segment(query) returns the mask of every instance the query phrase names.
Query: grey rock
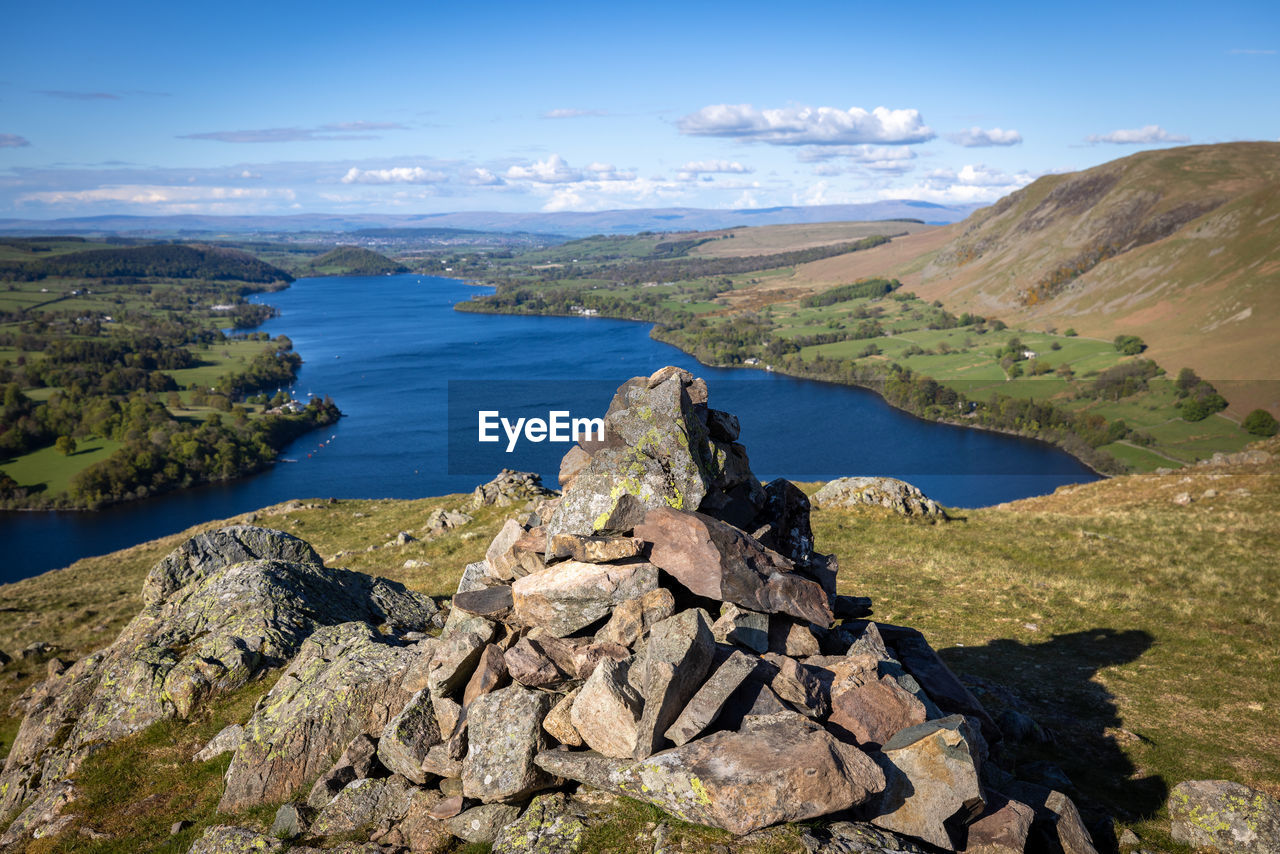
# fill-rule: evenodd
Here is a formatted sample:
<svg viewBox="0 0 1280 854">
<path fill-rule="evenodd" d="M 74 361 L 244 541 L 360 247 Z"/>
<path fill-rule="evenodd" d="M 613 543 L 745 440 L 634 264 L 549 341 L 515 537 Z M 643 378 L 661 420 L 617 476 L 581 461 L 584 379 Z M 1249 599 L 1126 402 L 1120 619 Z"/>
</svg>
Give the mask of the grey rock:
<svg viewBox="0 0 1280 854">
<path fill-rule="evenodd" d="M 308 825 L 307 817 L 304 813 L 307 807 L 292 803 L 284 803 L 276 812 L 270 832 L 270 836 L 276 839 L 292 840 L 306 832 Z"/>
<path fill-rule="evenodd" d="M 407 813 L 410 801 L 411 786 L 404 778 L 397 776 L 386 778 L 366 778 L 353 781 L 319 811 L 312 822 L 308 832 L 317 836 L 329 836 L 347 833 L 375 826 L 385 821 L 398 821 Z"/>
<path fill-rule="evenodd" d="M 1032 826 L 1032 845 L 1047 846 L 1064 854 L 1097 854 L 1097 851 L 1074 803 L 1063 793 L 1030 783 L 1016 781 L 1007 785 L 1002 793 L 1032 808 L 1035 812 L 1035 819 Z"/>
<path fill-rule="evenodd" d="M 475 507 L 486 506 L 508 506 L 512 504 L 550 497 L 556 493 L 542 486 L 541 475 L 533 472 L 522 472 L 503 468 L 494 479 L 475 488 L 472 501 Z"/>
<path fill-rule="evenodd" d="M 507 519 L 497 535 L 493 539 L 486 552 L 485 561 L 493 578 L 503 581 L 510 581 L 516 577 L 519 562 L 513 548 L 518 540 L 525 534 L 525 528 L 513 519 Z"/>
<path fill-rule="evenodd" d="M 1172 833 L 1174 840 L 1200 848 L 1212 848 L 1244 854 L 1260 854 L 1280 851 L 1280 801 L 1265 793 L 1238 783 L 1224 780 L 1184 781 L 1175 786 L 1168 799 Z"/>
<path fill-rule="evenodd" d="M 438 744 L 429 748 L 422 764 L 422 771 L 426 774 L 434 775 L 448 779 L 460 780 L 463 768 L 462 761 L 453 757 L 448 746 L 444 744 Z"/>
<path fill-rule="evenodd" d="M 653 626 L 641 657 L 634 666 L 640 669 L 640 674 L 631 674 L 632 681 L 639 685 L 644 705 L 638 728 L 633 757 L 638 759 L 653 753 L 665 744 L 665 734 L 706 678 L 713 660 L 714 644 L 708 615 L 702 609 L 691 609 L 679 613 Z"/>
<path fill-rule="evenodd" d="M 820 641 L 808 624 L 797 622 L 791 618 L 775 614 L 770 618 L 768 651 L 799 659 L 820 654 Z"/>
<path fill-rule="evenodd" d="M 605 660 L 595 670 L 582 686 L 570 710 L 571 729 L 590 747 L 606 756 L 617 758 L 629 758 L 636 750 L 643 699 L 627 680 L 630 663 Z"/>
<path fill-rule="evenodd" d="M 684 707 L 675 721 L 665 732 L 665 737 L 678 746 L 691 741 L 713 724 L 730 697 L 755 670 L 759 661 L 739 651 L 734 651 L 712 673 Z"/>
<path fill-rule="evenodd" d="M 187 540 L 152 568 L 143 583 L 143 602 L 148 605 L 156 604 L 183 587 L 224 567 L 255 560 L 275 560 L 322 565 L 322 559 L 308 543 L 288 533 L 249 525 L 236 525 L 201 533 Z"/>
<path fill-rule="evenodd" d="M 587 828 L 581 819 L 568 810 L 568 797 L 561 792 L 536 796 L 521 816 L 500 829 L 493 840 L 492 854 L 541 854 L 546 851 L 558 854 L 574 854 L 581 850 L 582 838 Z"/>
<path fill-rule="evenodd" d="M 712 633 L 717 642 L 735 644 L 759 653 L 769 652 L 770 617 L 766 614 L 748 610 L 732 603 L 723 603 L 720 616 L 712 626 Z"/>
<path fill-rule="evenodd" d="M 533 757 L 549 744 L 540 724 L 555 701 L 550 695 L 514 684 L 500 690 L 477 698 L 467 710 L 469 725 L 469 747 L 463 765 L 462 777 L 465 796 L 486 802 L 516 802 L 539 790 L 554 785 L 554 779 L 534 764 Z"/>
<path fill-rule="evenodd" d="M 445 823 L 451 833 L 469 843 L 476 844 L 492 844 L 500 830 L 518 818 L 521 812 L 520 807 L 503 804 L 483 804 L 464 811 L 453 818 L 446 820 Z"/>
<path fill-rule="evenodd" d="M 882 828 L 914 837 L 946 850 L 956 850 L 956 841 L 952 837 L 952 826 L 968 824 L 985 810 L 985 799 L 979 776 L 981 751 L 975 743 L 980 737 L 964 717 L 958 715 L 907 728 L 898 733 L 883 746 L 881 767 L 885 770 L 886 788 L 870 811 L 872 823 Z"/>
<path fill-rule="evenodd" d="M 359 734 L 380 734 L 395 714 L 405 707 L 411 697 L 400 685 L 412 650 L 391 643 L 361 622 L 321 629 L 304 643 L 301 651 L 257 708 L 245 728 L 245 737 L 233 757 L 219 811 L 228 812 L 290 797 L 303 782 L 326 770 L 344 747 Z"/>
<path fill-rule="evenodd" d="M 841 821 L 809 828 L 800 838 L 808 854 L 933 854 L 934 849 L 924 847 L 910 840 L 863 822 Z"/>
<path fill-rule="evenodd" d="M 71 780 L 61 780 L 40 787 L 37 797 L 20 812 L 0 838 L 0 847 L 12 846 L 23 840 L 54 835 L 67 826 L 74 818 L 67 809 L 78 799 L 79 793 Z"/>
<path fill-rule="evenodd" d="M 418 690 L 403 709 L 393 717 L 382 731 L 378 741 L 377 754 L 379 760 L 386 768 L 420 785 L 426 782 L 426 777 L 422 769 L 422 763 L 429 748 L 442 740 L 435 716 L 430 696 L 426 690 Z"/>
<path fill-rule="evenodd" d="M 188 854 L 272 854 L 281 850 L 284 844 L 280 841 L 247 828 L 224 825 L 218 825 L 207 828 L 189 849 Z"/>
<path fill-rule="evenodd" d="M 884 507 L 902 515 L 946 520 L 943 508 L 912 485 L 900 480 L 884 477 L 846 477 L 830 481 L 813 496 L 813 502 L 824 509 L 870 506 Z"/>
<path fill-rule="evenodd" d="M 512 587 L 514 602 L 514 619 L 522 625 L 537 626 L 558 637 L 564 637 L 584 628 L 609 614 L 615 605 L 626 600 L 640 597 L 658 587 L 657 568 L 645 562 L 622 564 L 593 564 L 575 561 L 564 561 L 541 572 L 518 578 Z"/>
<path fill-rule="evenodd" d="M 321 626 L 357 621 L 407 630 L 424 630 L 438 609 L 428 597 L 408 591 L 398 583 L 311 563 L 295 563 L 258 559 L 217 568 L 210 557 L 186 576 L 172 565 L 153 576 L 153 591 L 168 591 L 175 579 L 188 578 L 186 586 L 153 597 L 110 646 L 85 657 L 59 675 L 45 681 L 38 697 L 29 698 L 29 709 L 0 774 L 0 817 L 11 816 L 32 797 L 41 781 L 52 782 L 98 744 L 114 741 L 163 719 L 188 716 L 211 697 L 238 689 L 269 667 L 280 666 L 296 654 L 304 640 Z"/>
<path fill-rule="evenodd" d="M 448 697 L 455 694 L 467 684 L 488 643 L 488 639 L 478 632 L 453 634 L 436 647 L 427 675 L 428 689 L 432 697 Z"/>
<path fill-rule="evenodd" d="M 778 822 L 805 820 L 850 808 L 884 787 L 884 775 L 872 760 L 855 747 L 838 742 L 816 724 L 790 711 L 773 716 L 748 718 L 740 732 L 721 731 L 637 761 L 613 760 L 593 752 L 544 751 L 536 761 L 550 773 L 584 782 L 590 786 L 648 802 L 684 820 L 720 828 L 740 836 Z"/>
<path fill-rule="evenodd" d="M 318 778 L 309 793 L 306 802 L 308 806 L 314 809 L 320 809 L 326 804 L 353 780 L 386 774 L 384 769 L 377 757 L 377 742 L 367 734 L 359 734 L 349 743 L 332 767 Z"/>
<path fill-rule="evenodd" d="M 200 762 L 208 761 L 229 752 L 233 752 L 239 745 L 243 737 L 243 726 L 239 724 L 231 724 L 221 730 L 198 752 L 193 757 L 193 761 Z"/>
</svg>

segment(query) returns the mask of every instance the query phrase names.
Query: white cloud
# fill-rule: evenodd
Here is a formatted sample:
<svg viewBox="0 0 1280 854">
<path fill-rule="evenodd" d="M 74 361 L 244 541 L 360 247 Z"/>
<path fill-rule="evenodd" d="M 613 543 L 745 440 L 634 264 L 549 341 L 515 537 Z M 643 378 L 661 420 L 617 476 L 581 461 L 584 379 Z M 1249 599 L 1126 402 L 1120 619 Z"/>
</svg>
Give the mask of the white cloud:
<svg viewBox="0 0 1280 854">
<path fill-rule="evenodd" d="M 509 168 L 506 174 L 507 179 L 529 181 L 546 184 L 565 183 L 572 183 L 581 181 L 585 178 L 582 172 L 572 168 L 568 164 L 559 154 L 552 154 L 545 160 L 537 161 L 527 166 L 514 165 Z"/>
<path fill-rule="evenodd" d="M 968 129 L 947 135 L 947 139 L 953 143 L 961 146 L 968 147 L 1008 146 L 1019 144 L 1023 141 L 1021 135 L 1017 130 L 994 128 L 987 130 L 976 126 Z"/>
<path fill-rule="evenodd" d="M 686 163 L 677 174 L 676 179 L 685 182 L 698 181 L 711 182 L 713 174 L 749 174 L 755 170 L 736 161 L 714 160 L 707 161 L 691 161 Z"/>
<path fill-rule="evenodd" d="M 1116 130 L 1106 134 L 1092 135 L 1086 138 L 1089 143 L 1133 144 L 1170 143 L 1180 143 L 1189 141 L 1189 137 L 1170 133 L 1158 125 L 1147 125 L 1141 128 Z"/>
<path fill-rule="evenodd" d="M 880 106 L 869 112 L 856 107 L 845 110 L 829 107 L 798 106 L 760 110 L 748 104 L 737 105 L 722 104 L 708 106 L 678 120 L 679 132 L 689 135 L 731 137 L 777 145 L 847 145 L 867 143 L 902 144 L 925 142 L 935 137 L 933 130 L 924 124 L 919 112 L 913 109 L 891 110 Z"/>
<path fill-rule="evenodd" d="M 935 169 L 926 174 L 923 179 L 910 187 L 886 187 L 878 191 L 880 198 L 907 198 L 941 202 L 955 202 L 959 203 L 992 201 L 1029 184 L 1035 177 L 1026 172 L 1008 173 L 980 164 L 968 164 L 957 171 L 950 169 Z"/>
<path fill-rule="evenodd" d="M 542 209 L 549 212 L 569 210 L 591 211 L 642 206 L 651 206 L 680 197 L 685 189 L 674 182 L 648 178 L 639 177 L 626 180 L 585 180 L 569 185 L 552 186 L 544 185 L 543 190 L 550 189 L 551 194 Z"/>
<path fill-rule="evenodd" d="M 427 184 L 444 182 L 448 177 L 443 173 L 419 167 L 403 167 L 363 170 L 352 166 L 340 181 L 345 184 Z"/>
<path fill-rule="evenodd" d="M 504 185 L 506 182 L 487 168 L 477 167 L 472 170 L 468 176 L 468 183 L 477 186 L 497 186 Z"/>
</svg>

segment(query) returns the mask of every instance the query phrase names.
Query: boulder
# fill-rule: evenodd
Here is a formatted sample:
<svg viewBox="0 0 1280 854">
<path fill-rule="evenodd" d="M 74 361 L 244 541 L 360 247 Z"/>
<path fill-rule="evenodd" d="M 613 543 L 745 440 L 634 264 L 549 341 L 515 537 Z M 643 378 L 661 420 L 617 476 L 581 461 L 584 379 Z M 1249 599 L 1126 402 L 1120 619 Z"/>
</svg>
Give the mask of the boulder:
<svg viewBox="0 0 1280 854">
<path fill-rule="evenodd" d="M 420 690 L 412 696 L 407 705 L 389 721 L 378 740 L 377 757 L 386 768 L 420 785 L 426 782 L 426 777 L 422 770 L 422 763 L 429 748 L 441 741 L 441 734 L 438 728 L 430 696 L 426 690 Z"/>
<path fill-rule="evenodd" d="M 591 456 L 579 445 L 575 444 L 565 455 L 562 459 L 558 471 L 558 483 L 562 489 L 568 489 L 572 482 L 577 476 L 590 462 Z"/>
<path fill-rule="evenodd" d="M 309 812 L 306 806 L 293 803 L 284 803 L 276 812 L 270 832 L 271 836 L 276 839 L 291 840 L 305 833 L 309 824 Z"/>
<path fill-rule="evenodd" d="M 665 744 L 665 734 L 706 678 L 713 661 L 714 645 L 708 614 L 700 609 L 691 609 L 679 613 L 655 625 L 641 655 L 634 666 L 640 672 L 630 674 L 631 681 L 639 686 L 644 702 L 633 757 L 639 759 L 653 753 Z"/>
<path fill-rule="evenodd" d="M 1172 836 L 1175 840 L 1194 847 L 1249 854 L 1280 852 L 1280 801 L 1265 793 L 1238 783 L 1224 780 L 1202 780 L 1178 783 L 1168 797 Z"/>
<path fill-rule="evenodd" d="M 917 838 L 943 849 L 954 851 L 961 840 L 952 839 L 952 829 L 969 823 L 985 811 L 985 798 L 979 778 L 981 750 L 975 741 L 980 738 L 964 717 L 957 715 L 901 730 L 883 746 L 881 766 L 885 771 L 886 787 L 870 810 L 871 822 L 885 829 Z"/>
<path fill-rule="evenodd" d="M 1022 854 L 1026 849 L 1028 838 L 1035 815 L 1034 810 L 1029 806 L 995 793 L 989 795 L 986 812 L 967 827 L 967 839 L 963 854 Z"/>
<path fill-rule="evenodd" d="M 462 779 L 465 796 L 485 802 L 516 802 L 539 790 L 555 785 L 555 779 L 533 763 L 534 756 L 549 745 L 541 723 L 555 701 L 550 695 L 514 684 L 476 699 L 467 710 L 469 747 L 463 765 Z"/>
<path fill-rule="evenodd" d="M 512 679 L 525 686 L 536 688 L 563 684 L 575 678 L 575 669 L 572 661 L 573 649 L 554 637 L 535 639 L 525 636 L 505 652 L 505 666 Z"/>
<path fill-rule="evenodd" d="M 513 597 L 510 585 L 495 585 L 490 587 L 457 593 L 452 600 L 452 607 L 472 615 L 487 619 L 500 621 L 510 614 L 513 606 Z"/>
<path fill-rule="evenodd" d="M 504 652 L 501 647 L 495 644 L 488 644 L 482 652 L 476 667 L 463 691 L 462 705 L 467 706 L 477 697 L 494 691 L 506 684 L 508 675 Z"/>
<path fill-rule="evenodd" d="M 807 564 L 813 552 L 814 539 L 810 524 L 810 501 L 803 491 L 786 479 L 778 478 L 764 486 L 765 506 L 753 524 L 757 529 L 766 524 L 768 529 L 757 537 L 767 547 L 800 564 Z"/>
<path fill-rule="evenodd" d="M 239 724 L 231 724 L 221 730 L 198 752 L 193 757 L 193 761 L 202 762 L 208 761 L 224 754 L 232 752 L 238 747 L 243 737 L 244 727 Z"/>
<path fill-rule="evenodd" d="M 1063 793 L 1046 787 L 1021 781 L 1014 781 L 1003 786 L 1003 793 L 1033 809 L 1035 816 L 1032 826 L 1032 847 L 1044 847 L 1067 854 L 1098 854 L 1087 829 L 1074 803 Z"/>
<path fill-rule="evenodd" d="M 469 680 L 487 646 L 492 633 L 487 637 L 480 632 L 455 633 L 436 646 L 429 666 L 427 678 L 429 692 L 434 697 L 448 697 L 457 693 Z"/>
<path fill-rule="evenodd" d="M 558 637 L 565 637 L 586 627 L 609 614 L 617 603 L 642 596 L 658 587 L 657 569 L 649 563 L 637 562 L 622 564 L 593 564 L 576 561 L 564 561 L 541 572 L 518 578 L 512 587 L 514 603 L 513 619 L 526 626 L 537 626 Z"/>
<path fill-rule="evenodd" d="M 195 840 L 187 854 L 272 854 L 281 850 L 284 844 L 281 840 L 270 837 L 248 828 L 224 825 L 216 825 L 208 828 Z"/>
<path fill-rule="evenodd" d="M 588 746 L 606 756 L 617 758 L 630 758 L 636 750 L 643 702 L 642 696 L 628 683 L 629 662 L 617 662 L 610 659 L 602 662 L 585 682 L 573 702 L 570 713 L 571 728 Z"/>
<path fill-rule="evenodd" d="M 249 525 L 236 525 L 201 533 L 184 542 L 152 568 L 144 581 L 142 593 L 144 604 L 153 605 L 194 581 L 227 566 L 254 560 L 278 560 L 286 562 L 323 565 L 322 559 L 308 543 L 288 533 Z"/>
<path fill-rule="evenodd" d="M 830 712 L 830 699 L 818 674 L 811 668 L 789 657 L 767 652 L 762 659 L 776 669 L 769 683 L 774 693 L 779 697 L 807 716 L 817 718 L 825 717 Z"/>
<path fill-rule="evenodd" d="M 206 543 L 219 532 L 203 536 L 206 545 L 186 544 L 151 577 L 151 599 L 111 645 L 85 657 L 46 682 L 28 704 L 30 710 L 12 743 L 0 780 L 0 818 L 12 817 L 40 784 L 54 781 L 96 745 L 113 741 L 164 719 L 188 716 L 211 697 L 239 689 L 267 668 L 282 665 L 297 653 L 304 640 L 321 626 L 357 621 L 405 630 L 425 631 L 438 608 L 427 596 L 408 591 L 398 583 L 320 565 L 259 559 L 217 567 Z M 184 580 L 185 586 L 171 591 L 172 584 Z M 300 550 L 283 537 L 273 539 Z"/>
<path fill-rule="evenodd" d="M 608 659 L 615 661 L 624 661 L 631 657 L 631 651 L 626 647 L 620 644 L 608 642 L 596 642 L 578 646 L 573 653 L 572 661 L 576 678 L 586 680 L 602 661 Z"/>
<path fill-rule="evenodd" d="M 999 728 L 980 702 L 951 671 L 927 642 L 921 633 L 913 629 L 877 623 L 879 632 L 892 648 L 893 656 L 917 682 L 927 696 L 945 713 L 963 715 L 977 719 L 981 726 L 981 734 L 988 744 L 997 744 L 1002 738 Z"/>
<path fill-rule="evenodd" d="M 580 687 L 574 689 L 559 699 L 542 722 L 544 730 L 562 744 L 574 747 L 581 747 L 584 743 L 572 721 L 572 708 L 581 691 Z"/>
<path fill-rule="evenodd" d="M 493 840 L 492 854 L 543 854 L 548 851 L 557 854 L 574 854 L 581 850 L 581 843 L 586 827 L 582 820 L 570 812 L 568 798 L 564 793 L 550 793 L 535 797 L 522 815 L 517 819 L 500 828 Z"/>
<path fill-rule="evenodd" d="M 514 549 L 515 545 L 526 532 L 524 527 L 514 520 L 509 518 L 491 542 L 486 552 L 485 563 L 489 568 L 490 577 L 503 581 L 512 581 L 518 574 L 519 561 Z"/>
<path fill-rule="evenodd" d="M 270 692 L 263 698 L 245 727 L 245 737 L 233 756 L 219 810 L 231 812 L 264 803 L 286 800 L 305 782 L 325 771 L 348 743 L 359 734 L 380 735 L 393 717 L 411 700 L 400 684 L 412 652 L 360 622 L 321 629 L 311 636 Z"/>
<path fill-rule="evenodd" d="M 693 380 L 686 375 L 671 373 L 651 387 L 649 379 L 637 377 L 620 386 L 605 416 L 605 441 L 594 447 L 585 447 L 592 457 L 566 487 L 563 497 L 547 523 L 548 537 L 564 533 L 590 535 L 602 530 L 622 528 L 617 519 L 610 521 L 623 497 L 629 495 L 647 509 L 668 506 L 695 510 L 703 499 L 713 478 L 708 461 L 710 437 L 687 391 Z"/>
<path fill-rule="evenodd" d="M 877 749 L 900 731 L 925 722 L 928 718 L 928 712 L 924 704 L 890 675 L 879 675 L 880 662 L 870 655 L 851 655 L 835 667 L 836 680 L 830 689 L 831 709 L 827 726 L 839 735 L 851 738 L 864 749 Z"/>
<path fill-rule="evenodd" d="M 485 484 L 476 487 L 473 493 L 472 503 L 474 507 L 489 506 L 508 506 L 515 503 L 551 497 L 555 493 L 542 486 L 541 475 L 533 472 L 523 472 L 503 468 L 494 479 Z"/>
<path fill-rule="evenodd" d="M 773 614 L 769 621 L 768 651 L 786 655 L 793 658 L 803 658 L 820 654 L 820 641 L 808 624 L 800 623 L 788 617 Z"/>
<path fill-rule="evenodd" d="M 784 613 L 825 628 L 831 625 L 832 615 L 827 595 L 820 585 L 797 574 L 791 561 L 731 525 L 702 514 L 659 508 L 646 514 L 644 522 L 636 528 L 636 535 L 652 544 L 649 560 L 697 595 L 768 613 Z"/>
<path fill-rule="evenodd" d="M 800 838 L 808 854 L 935 854 L 936 849 L 918 844 L 906 838 L 885 831 L 865 822 L 839 821 L 823 826 L 810 827 Z"/>
<path fill-rule="evenodd" d="M 637 761 L 611 759 L 594 752 L 543 751 L 536 762 L 550 773 L 650 803 L 682 819 L 743 835 L 778 822 L 804 820 L 851 808 L 883 788 L 885 778 L 876 764 L 856 747 L 839 742 L 815 724 L 794 713 L 785 712 L 774 716 L 748 718 L 740 732 L 721 731 Z"/>
<path fill-rule="evenodd" d="M 911 484 L 893 478 L 881 477 L 844 477 L 829 482 L 813 496 L 813 502 L 824 509 L 864 506 L 876 506 L 883 507 L 905 516 L 922 517 L 943 520 L 947 518 L 943 508 Z"/>
<path fill-rule="evenodd" d="M 308 832 L 317 836 L 329 836 L 348 833 L 401 819 L 407 813 L 413 790 L 412 786 L 403 777 L 394 776 L 387 778 L 368 778 L 355 780 L 349 784 L 317 813 Z"/>
</svg>

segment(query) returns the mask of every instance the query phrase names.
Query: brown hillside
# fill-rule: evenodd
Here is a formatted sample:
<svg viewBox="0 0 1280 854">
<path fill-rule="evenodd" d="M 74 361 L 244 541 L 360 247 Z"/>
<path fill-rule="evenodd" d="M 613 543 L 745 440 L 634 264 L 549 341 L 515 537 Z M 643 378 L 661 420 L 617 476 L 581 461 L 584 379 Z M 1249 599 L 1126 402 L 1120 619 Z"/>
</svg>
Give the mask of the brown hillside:
<svg viewBox="0 0 1280 854">
<path fill-rule="evenodd" d="M 1274 345 L 1280 308 L 1280 142 L 1195 146 L 1144 152 L 1080 172 L 1044 177 L 956 225 L 901 239 L 877 250 L 811 264 L 799 270 L 796 278 L 819 287 L 870 275 L 897 275 L 921 297 L 942 300 L 952 311 L 969 310 L 1035 329 L 1073 327 L 1082 335 L 1110 338 L 1119 333 L 1138 334 L 1151 346 L 1147 354 L 1172 373 L 1187 365 L 1218 385 L 1239 415 L 1258 405 L 1280 412 L 1280 353 Z"/>
</svg>

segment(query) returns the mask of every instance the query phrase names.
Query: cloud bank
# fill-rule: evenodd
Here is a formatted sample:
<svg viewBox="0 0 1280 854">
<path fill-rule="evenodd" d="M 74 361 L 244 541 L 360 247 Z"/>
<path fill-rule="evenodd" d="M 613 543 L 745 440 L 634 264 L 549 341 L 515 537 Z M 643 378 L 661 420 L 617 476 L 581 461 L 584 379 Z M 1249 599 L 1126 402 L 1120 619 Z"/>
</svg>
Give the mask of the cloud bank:
<svg viewBox="0 0 1280 854">
<path fill-rule="evenodd" d="M 1141 128 L 1116 130 L 1106 134 L 1092 135 L 1086 138 L 1089 143 L 1128 144 L 1175 143 L 1189 142 L 1189 136 L 1172 134 L 1158 125 L 1147 125 Z"/>
<path fill-rule="evenodd" d="M 775 109 L 758 109 L 748 104 L 733 105 L 722 104 L 705 107 L 680 119 L 676 124 L 681 133 L 694 136 L 728 137 L 776 145 L 849 145 L 869 143 L 898 145 L 926 142 L 937 136 L 923 121 L 919 111 L 913 109 L 891 110 L 880 106 L 869 112 L 858 107 L 842 110 L 837 108 L 798 106 Z"/>
<path fill-rule="evenodd" d="M 1023 141 L 1020 133 L 1016 130 L 996 128 L 986 130 L 979 127 L 973 127 L 968 129 L 947 135 L 946 139 L 955 144 L 966 147 L 1008 146 L 1019 144 Z"/>
</svg>

